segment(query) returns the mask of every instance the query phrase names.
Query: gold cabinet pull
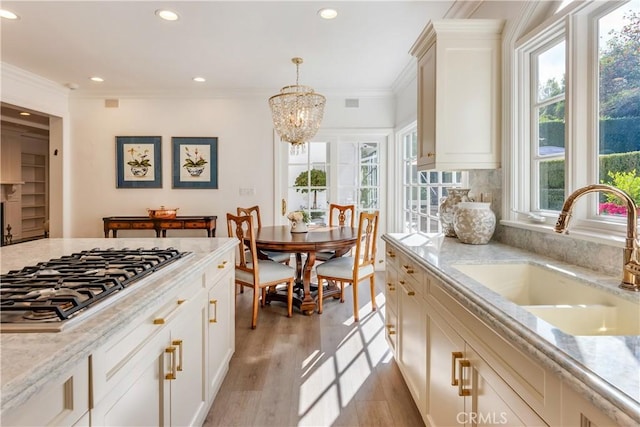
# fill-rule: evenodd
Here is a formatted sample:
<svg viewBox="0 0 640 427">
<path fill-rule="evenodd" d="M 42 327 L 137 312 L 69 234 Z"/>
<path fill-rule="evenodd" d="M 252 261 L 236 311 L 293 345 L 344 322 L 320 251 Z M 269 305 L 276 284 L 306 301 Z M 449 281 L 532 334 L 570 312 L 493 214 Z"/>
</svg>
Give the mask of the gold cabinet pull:
<svg viewBox="0 0 640 427">
<path fill-rule="evenodd" d="M 390 281 L 388 284 L 387 282 L 388 290 L 391 291 L 395 291 L 396 289 L 392 282 L 391 284 Z"/>
<path fill-rule="evenodd" d="M 427 155 L 428 158 L 432 158 L 435 157 L 435 153 L 433 152 L 428 152 Z"/>
<path fill-rule="evenodd" d="M 212 305 L 213 305 L 214 317 L 209 319 L 209 322 L 212 323 L 217 323 L 217 302 L 219 302 L 215 299 L 213 299 L 208 302 Z"/>
<path fill-rule="evenodd" d="M 414 272 L 413 268 L 409 265 L 403 265 L 404 270 L 409 274 L 413 274 Z"/>
<path fill-rule="evenodd" d="M 172 343 L 173 346 L 178 346 L 179 350 L 179 362 L 176 369 L 178 371 L 182 371 L 183 369 L 183 341 L 181 340 L 173 340 Z"/>
<path fill-rule="evenodd" d="M 178 299 L 177 302 L 178 305 L 180 305 L 184 303 L 185 302 L 187 301 L 184 299 Z"/>
<path fill-rule="evenodd" d="M 287 203 L 285 199 L 283 197 L 281 204 L 281 213 L 283 217 L 286 213 L 287 207 Z"/>
<path fill-rule="evenodd" d="M 389 251 L 388 249 L 387 254 L 390 258 L 395 258 L 396 254 L 390 250 Z"/>
<path fill-rule="evenodd" d="M 392 329 L 393 327 L 393 325 L 389 324 L 386 325 L 387 329 L 388 335 L 392 335 L 396 334 L 396 331 Z"/>
<path fill-rule="evenodd" d="M 397 281 L 402 285 L 404 285 L 406 282 L 402 280 Z"/>
<path fill-rule="evenodd" d="M 451 355 L 451 385 L 454 386 L 458 385 L 459 383 L 458 379 L 456 377 L 456 360 L 463 357 L 463 356 L 462 352 L 452 352 Z"/>
<path fill-rule="evenodd" d="M 165 322 L 164 318 L 157 318 L 153 320 L 153 324 L 157 325 L 164 324 Z"/>
<path fill-rule="evenodd" d="M 220 264 L 218 264 L 217 268 L 220 269 L 224 269 L 227 263 L 226 259 L 225 261 L 224 261 Z"/>
<path fill-rule="evenodd" d="M 461 396 L 470 396 L 471 394 L 471 390 L 469 389 L 465 389 L 463 383 L 463 377 L 464 379 L 463 370 L 465 368 L 470 368 L 471 365 L 468 359 L 462 359 L 458 361 L 459 367 L 460 378 L 458 384 L 458 395 Z"/>
<path fill-rule="evenodd" d="M 415 296 L 415 292 L 413 291 L 407 291 L 407 295 L 410 296 Z"/>
<path fill-rule="evenodd" d="M 171 368 L 170 370 L 171 372 L 165 375 L 165 379 L 170 380 L 175 380 L 176 378 L 177 373 L 176 369 L 176 356 L 175 347 L 169 347 L 165 349 L 165 353 L 169 353 L 171 357 Z"/>
</svg>

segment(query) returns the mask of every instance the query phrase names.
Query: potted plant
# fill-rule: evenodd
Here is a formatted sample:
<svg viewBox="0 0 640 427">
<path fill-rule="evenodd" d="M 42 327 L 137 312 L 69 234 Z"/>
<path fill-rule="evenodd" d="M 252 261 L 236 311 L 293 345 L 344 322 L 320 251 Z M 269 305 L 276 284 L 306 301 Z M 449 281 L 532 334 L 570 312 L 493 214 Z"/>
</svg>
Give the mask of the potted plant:
<svg viewBox="0 0 640 427">
<path fill-rule="evenodd" d="M 146 175 L 151 164 L 149 158 L 149 150 L 139 151 L 132 147 L 128 151 L 131 156 L 131 160 L 126 163 L 130 166 L 132 175 L 136 177 L 142 177 Z"/>
<path fill-rule="evenodd" d="M 183 166 L 188 172 L 192 177 L 199 177 L 204 170 L 205 166 L 208 162 L 204 158 L 200 152 L 199 152 L 197 147 L 196 147 L 192 156 L 188 146 L 185 146 L 185 152 L 186 158 Z"/>
<path fill-rule="evenodd" d="M 307 225 L 310 221 L 310 216 L 306 211 L 302 211 L 293 211 L 288 214 L 287 217 L 291 222 L 291 233 L 303 233 L 308 231 Z"/>
</svg>

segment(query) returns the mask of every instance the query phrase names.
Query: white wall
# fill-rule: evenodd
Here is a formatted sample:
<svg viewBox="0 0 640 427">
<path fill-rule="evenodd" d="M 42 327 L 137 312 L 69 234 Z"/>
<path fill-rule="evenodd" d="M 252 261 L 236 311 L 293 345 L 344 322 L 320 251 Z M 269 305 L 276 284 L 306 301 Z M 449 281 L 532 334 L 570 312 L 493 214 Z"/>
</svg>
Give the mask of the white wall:
<svg viewBox="0 0 640 427">
<path fill-rule="evenodd" d="M 244 97 L 236 99 L 178 99 L 174 98 L 140 99 L 121 98 L 118 108 L 105 108 L 103 99 L 96 99 L 73 97 L 70 101 L 71 131 L 71 219 L 71 237 L 97 237 L 103 235 L 102 216 L 146 215 L 146 208 L 157 208 L 161 205 L 172 208 L 178 207 L 180 215 L 201 215 L 212 214 L 218 216 L 218 236 L 226 235 L 225 215 L 240 206 L 260 205 L 264 223 L 271 223 L 274 210 L 273 130 L 266 96 L 252 98 Z M 159 189 L 116 189 L 115 136 L 162 136 L 162 167 L 163 187 Z M 207 136 L 218 137 L 218 173 L 219 189 L 172 189 L 171 176 L 172 151 L 171 136 Z M 389 97 L 360 99 L 360 109 L 344 108 L 344 97 L 328 97 L 323 127 L 340 128 L 367 128 L 393 125 L 393 100 Z M 119 236 L 138 235 L 153 235 L 152 231 L 119 232 Z M 202 231 L 175 231 L 176 236 L 203 235 Z M 239 188 L 254 188 L 254 196 L 239 196 Z"/>
<path fill-rule="evenodd" d="M 64 153 L 70 151 L 68 96 L 69 90 L 63 86 L 3 62 L 0 66 L 1 72 L 1 88 L 2 102 L 44 113 L 51 115 L 50 124 L 49 159 L 50 163 L 49 167 L 50 181 L 56 185 L 50 185 L 50 237 L 69 237 L 70 223 L 69 217 L 63 214 L 71 210 L 69 192 L 69 185 L 71 178 L 69 165 L 65 161 Z"/>
</svg>

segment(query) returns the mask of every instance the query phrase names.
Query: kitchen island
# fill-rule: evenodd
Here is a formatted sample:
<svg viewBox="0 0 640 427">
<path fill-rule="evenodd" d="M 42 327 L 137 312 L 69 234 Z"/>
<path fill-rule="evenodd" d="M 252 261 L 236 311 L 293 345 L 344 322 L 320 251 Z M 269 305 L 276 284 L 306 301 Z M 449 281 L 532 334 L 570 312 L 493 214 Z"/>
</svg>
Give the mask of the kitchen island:
<svg viewBox="0 0 640 427">
<path fill-rule="evenodd" d="M 465 245 L 454 238 L 417 234 L 387 234 L 382 237 L 387 242 L 386 319 L 388 340 L 418 407 L 431 425 L 443 425 L 447 408 L 460 408 L 478 416 L 499 415 L 495 422 L 508 420 L 510 425 L 579 425 L 584 414 L 596 414 L 601 421 L 584 417 L 598 425 L 640 425 L 640 335 L 571 335 L 536 317 L 526 310 L 455 268 L 465 264 L 514 264 L 533 263 L 565 273 L 589 286 L 597 286 L 633 304 L 640 304 L 639 294 L 618 289 L 619 279 L 494 242 L 487 245 Z M 482 400 L 493 392 L 500 403 L 498 413 L 482 409 Z M 510 420 L 511 414 L 523 414 L 516 423 Z M 633 319 L 632 330 L 638 327 L 640 315 Z M 450 402 L 444 398 L 452 388 Z"/>
<path fill-rule="evenodd" d="M 139 238 L 131 239 L 46 239 L 0 248 L 1 273 L 94 248 L 175 248 L 189 254 L 131 284 L 112 303 L 108 298 L 82 316 L 82 320 L 59 332 L 35 333 L 0 333 L 0 412 L 4 424 L 45 424 L 68 425 L 86 422 L 91 411 L 91 425 L 128 424 L 201 424 L 228 369 L 228 364 L 234 349 L 234 252 L 237 247 L 237 240 L 225 238 Z M 136 409 L 144 419 L 125 418 L 135 414 L 136 399 L 141 396 L 153 405 Z M 189 402 L 178 402 L 182 394 Z M 196 391 L 181 393 L 183 389 Z"/>
</svg>

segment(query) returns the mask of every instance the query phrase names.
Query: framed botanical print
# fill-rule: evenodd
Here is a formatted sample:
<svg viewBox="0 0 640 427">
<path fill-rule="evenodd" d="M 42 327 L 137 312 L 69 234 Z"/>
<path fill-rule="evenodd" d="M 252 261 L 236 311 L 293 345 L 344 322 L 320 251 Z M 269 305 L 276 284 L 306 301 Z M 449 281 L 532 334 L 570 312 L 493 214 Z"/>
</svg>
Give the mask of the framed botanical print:
<svg viewBox="0 0 640 427">
<path fill-rule="evenodd" d="M 218 154 L 217 145 L 218 141 L 217 137 L 172 137 L 173 166 L 172 175 L 173 180 L 172 185 L 173 188 L 213 189 L 218 189 Z"/>
<path fill-rule="evenodd" d="M 161 136 L 116 136 L 116 152 L 117 188 L 162 188 L 162 175 L 161 168 L 162 164 L 161 155 Z"/>
</svg>

